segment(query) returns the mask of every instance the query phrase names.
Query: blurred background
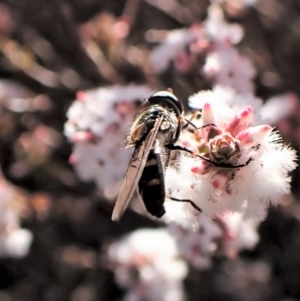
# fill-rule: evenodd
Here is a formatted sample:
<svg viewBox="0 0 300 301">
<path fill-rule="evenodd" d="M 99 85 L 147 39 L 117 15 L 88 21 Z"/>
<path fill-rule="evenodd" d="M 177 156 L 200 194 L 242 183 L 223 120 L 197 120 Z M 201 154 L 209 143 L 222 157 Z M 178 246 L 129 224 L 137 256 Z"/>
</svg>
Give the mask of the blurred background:
<svg viewBox="0 0 300 301">
<path fill-rule="evenodd" d="M 83 97 L 77 92 L 112 85 L 147 85 L 154 91 L 171 87 L 184 102 L 189 95 L 210 87 L 210 82 L 198 73 L 205 59 L 199 55 L 191 67 L 184 64 L 184 58 L 176 64 L 170 63 L 163 71 L 151 66 L 149 58 L 152 50 L 165 39 L 168 31 L 191 27 L 205 20 L 210 2 L 205 0 L 170 0 L 166 1 L 148 0 L 51 0 L 0 0 L 0 158 L 2 172 L 0 182 L 0 301 L 67 301 L 122 300 L 126 290 L 115 281 L 113 269 L 107 259 L 107 250 L 110 243 L 132 231 L 143 227 L 158 228 L 163 226 L 132 211 L 127 212 L 119 224 L 110 221 L 113 203 L 108 201 L 93 182 L 82 182 L 69 162 L 73 147 L 63 134 L 67 111 L 74 100 Z M 187 300 L 270 301 L 287 301 L 300 300 L 300 174 L 298 169 L 292 173 L 292 193 L 283 200 L 284 205 L 270 210 L 266 220 L 259 227 L 260 240 L 253 250 L 242 251 L 233 259 L 215 257 L 209 270 L 190 268 L 183 284 Z M 282 1 L 278 0 L 236 1 L 219 1 L 227 22 L 240 24 L 244 29 L 244 37 L 236 47 L 241 53 L 249 58 L 257 72 L 254 78 L 255 94 L 265 100 L 277 95 L 288 95 L 294 99 L 293 111 L 276 122 L 285 142 L 299 151 L 300 127 L 300 2 L 296 0 Z"/>
</svg>

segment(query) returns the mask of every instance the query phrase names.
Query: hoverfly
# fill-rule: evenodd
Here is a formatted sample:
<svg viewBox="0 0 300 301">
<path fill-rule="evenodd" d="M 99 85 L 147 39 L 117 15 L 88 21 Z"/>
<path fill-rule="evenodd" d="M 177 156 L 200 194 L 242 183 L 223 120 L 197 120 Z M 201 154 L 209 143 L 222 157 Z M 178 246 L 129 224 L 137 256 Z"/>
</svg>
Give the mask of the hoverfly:
<svg viewBox="0 0 300 301">
<path fill-rule="evenodd" d="M 134 151 L 126 173 L 125 179 L 115 205 L 112 216 L 112 220 L 117 221 L 125 211 L 135 191 L 141 196 L 147 210 L 151 215 L 159 218 L 163 216 L 165 212 L 164 206 L 165 196 L 165 191 L 164 174 L 169 163 L 171 150 L 184 150 L 193 153 L 184 147 L 174 145 L 178 138 L 183 126 L 184 120 L 182 103 L 176 98 L 174 94 L 168 91 L 159 91 L 147 99 L 139 108 L 133 120 L 128 139 L 128 143 L 127 147 L 135 147 Z M 201 211 L 191 200 L 181 200 L 174 198 L 169 198 L 175 201 L 189 202 L 195 208 Z"/>
<path fill-rule="evenodd" d="M 127 147 L 135 147 L 134 151 L 126 173 L 125 179 L 115 205 L 112 216 L 112 220 L 117 221 L 121 217 L 128 205 L 134 193 L 137 192 L 141 197 L 148 212 L 153 216 L 160 218 L 165 214 L 164 202 L 165 200 L 165 192 L 164 173 L 169 164 L 171 150 L 180 150 L 188 152 L 220 168 L 234 169 L 244 167 L 252 161 L 251 157 L 246 163 L 238 165 L 232 165 L 225 163 L 218 163 L 200 155 L 196 155 L 190 150 L 182 146 L 173 144 L 178 140 L 181 130 L 189 125 L 197 129 L 203 128 L 209 126 L 215 126 L 215 124 L 207 124 L 198 128 L 190 121 L 183 117 L 183 105 L 171 91 L 159 91 L 147 99 L 139 108 L 134 118 L 129 134 Z M 202 211 L 193 201 L 186 199 L 180 199 L 168 196 L 170 200 L 190 203 L 196 210 Z"/>
</svg>

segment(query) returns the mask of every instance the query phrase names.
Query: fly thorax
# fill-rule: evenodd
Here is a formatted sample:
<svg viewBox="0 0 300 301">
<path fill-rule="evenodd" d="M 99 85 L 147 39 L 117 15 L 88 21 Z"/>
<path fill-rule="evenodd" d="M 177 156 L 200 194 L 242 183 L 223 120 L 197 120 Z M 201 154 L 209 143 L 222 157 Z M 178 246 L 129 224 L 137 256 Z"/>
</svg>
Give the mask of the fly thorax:
<svg viewBox="0 0 300 301">
<path fill-rule="evenodd" d="M 161 125 L 160 128 L 162 131 L 166 131 L 166 130 L 170 129 L 171 125 L 171 123 L 169 121 L 165 120 L 164 120 Z"/>
<path fill-rule="evenodd" d="M 177 116 L 172 112 L 168 112 L 168 114 L 166 114 L 161 124 L 160 129 L 161 132 L 170 133 L 170 139 L 174 138 L 172 136 L 176 133 L 179 121 L 178 120 Z"/>
</svg>

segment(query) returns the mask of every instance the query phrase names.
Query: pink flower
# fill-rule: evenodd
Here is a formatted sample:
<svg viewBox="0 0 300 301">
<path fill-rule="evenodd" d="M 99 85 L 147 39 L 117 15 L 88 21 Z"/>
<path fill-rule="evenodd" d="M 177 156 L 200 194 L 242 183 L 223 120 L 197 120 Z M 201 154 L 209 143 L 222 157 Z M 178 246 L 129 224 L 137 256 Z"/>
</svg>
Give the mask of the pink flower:
<svg viewBox="0 0 300 301">
<path fill-rule="evenodd" d="M 123 300 L 143 300 L 154 301 L 158 300 L 167 301 L 184 301 L 184 295 L 182 280 L 186 277 L 188 270 L 187 264 L 179 256 L 178 248 L 175 239 L 170 235 L 166 229 L 139 229 L 110 245 L 108 252 L 110 260 L 113 265 L 117 283 L 128 290 Z"/>
<path fill-rule="evenodd" d="M 236 44 L 240 42 L 243 37 L 244 33 L 243 28 L 239 24 L 229 23 L 225 20 L 221 6 L 217 4 L 213 3 L 208 7 L 208 18 L 205 20 L 204 25 L 206 32 L 210 39 L 214 42 L 225 44 Z"/>
<path fill-rule="evenodd" d="M 166 173 L 166 182 L 172 197 L 192 200 L 205 213 L 213 217 L 216 214 L 221 214 L 229 210 L 242 213 L 245 217 L 260 221 L 265 217 L 266 211 L 270 204 L 279 204 L 282 196 L 290 192 L 290 181 L 289 172 L 296 167 L 296 152 L 283 144 L 278 133 L 272 130 L 272 126 L 265 124 L 258 124 L 261 107 L 254 97 L 240 95 L 233 93 L 223 95 L 223 99 L 214 95 L 216 93 L 221 96 L 220 89 L 208 92 L 201 92 L 197 94 L 197 100 L 194 96 L 193 103 L 195 107 L 199 98 L 199 105 L 202 109 L 202 124 L 215 124 L 192 132 L 184 131 L 181 135 L 179 142 L 184 141 L 186 145 L 190 145 L 197 156 L 191 156 L 182 152 L 178 154 L 179 162 L 175 168 Z M 235 103 L 234 98 L 244 98 L 244 105 L 248 104 L 243 108 Z M 187 210 L 194 210 L 190 205 L 186 203 Z"/>
<path fill-rule="evenodd" d="M 186 55 L 185 48 L 191 43 L 198 39 L 201 33 L 198 27 L 192 27 L 188 29 L 174 30 L 169 32 L 166 37 L 163 43 L 155 48 L 150 55 L 150 60 L 153 66 L 156 71 L 161 72 L 165 70 L 169 65 L 172 60 L 176 59 L 177 65 L 184 70 L 189 64 L 189 60 Z"/>
<path fill-rule="evenodd" d="M 236 49 L 232 45 L 223 43 L 224 44 L 217 43 L 207 55 L 205 64 L 202 69 L 201 72 L 207 79 L 211 80 L 214 85 L 218 85 L 230 87 L 234 89 L 239 92 L 253 92 L 254 89 L 253 80 L 256 74 L 256 72 L 252 64 L 247 57 L 240 55 Z"/>
<path fill-rule="evenodd" d="M 243 249 L 251 249 L 255 246 L 259 239 L 259 236 L 257 232 L 257 224 L 251 221 L 243 219 L 243 215 L 240 213 L 233 213 L 228 211 L 223 214 L 216 217 L 215 222 L 219 225 L 222 230 L 222 238 L 220 248 L 218 253 L 225 255 L 232 258 L 236 257 L 239 251 Z"/>
</svg>

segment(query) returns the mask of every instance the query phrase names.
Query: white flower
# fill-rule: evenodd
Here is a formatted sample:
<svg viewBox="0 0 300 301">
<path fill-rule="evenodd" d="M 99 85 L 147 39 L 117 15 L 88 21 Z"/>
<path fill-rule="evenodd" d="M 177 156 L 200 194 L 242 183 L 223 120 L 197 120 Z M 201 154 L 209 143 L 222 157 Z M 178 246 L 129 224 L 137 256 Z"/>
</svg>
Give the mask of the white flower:
<svg viewBox="0 0 300 301">
<path fill-rule="evenodd" d="M 221 215 L 218 215 L 216 221 L 221 226 L 222 232 L 222 237 L 221 246 L 219 252 L 220 253 L 232 258 L 236 257 L 239 251 L 243 249 L 252 249 L 257 243 L 259 239 L 259 235 L 257 231 L 257 224 L 252 221 L 248 220 L 244 220 L 243 214 L 239 213 L 233 213 L 229 211 Z"/>
<path fill-rule="evenodd" d="M 230 87 L 234 89 L 238 92 L 253 92 L 254 86 L 252 81 L 256 74 L 255 70 L 248 58 L 240 55 L 236 48 L 234 48 L 233 44 L 237 44 L 243 38 L 243 30 L 239 24 L 230 24 L 225 21 L 222 10 L 218 4 L 211 4 L 208 11 L 209 12 L 208 17 L 204 24 L 207 33 L 211 40 L 212 46 L 207 48 L 208 50 L 205 63 L 201 71 L 202 74 L 215 85 L 218 85 Z"/>
<path fill-rule="evenodd" d="M 152 94 L 152 90 L 145 86 L 130 85 L 125 87 L 117 86 L 107 87 L 84 92 L 79 92 L 77 96 L 78 99 L 72 104 L 67 114 L 68 120 L 65 125 L 65 134 L 74 145 L 74 148 L 70 160 L 79 176 L 83 181 L 94 181 L 102 192 L 109 198 L 113 198 L 117 195 L 132 153 L 131 149 L 124 150 L 126 135 L 138 102 Z"/>
<path fill-rule="evenodd" d="M 261 113 L 262 100 L 254 96 L 253 93 L 237 93 L 237 91 L 231 87 L 225 86 L 220 86 L 216 85 L 218 86 L 214 86 L 212 90 L 201 91 L 190 96 L 188 100 L 189 107 L 196 110 L 202 110 L 205 103 L 209 103 L 215 119 L 218 120 L 218 123 L 224 124 L 229 121 L 227 120 L 232 118 L 241 110 L 250 105 L 253 108 L 254 120 L 253 122 L 256 124 L 261 121 Z M 208 123 L 205 120 L 204 123 Z"/>
<path fill-rule="evenodd" d="M 16 192 L 14 187 L 7 182 L 0 172 L 0 256 L 6 256 L 19 258 L 27 255 L 33 238 L 32 233 L 28 230 L 20 228 L 20 219 L 19 214 L 12 204 L 16 196 Z"/>
<path fill-rule="evenodd" d="M 243 36 L 243 28 L 239 25 L 226 22 L 222 10 L 219 5 L 214 3 L 209 6 L 207 19 L 201 24 L 193 25 L 189 29 L 185 29 L 170 31 L 162 44 L 156 47 L 150 54 L 150 60 L 157 72 L 163 72 L 169 65 L 171 61 L 175 61 L 175 66 L 180 72 L 190 70 L 192 65 L 196 63 L 196 55 L 206 55 L 206 62 L 204 67 L 201 71 L 206 78 L 215 84 L 228 85 L 234 87 L 238 91 L 253 91 L 253 85 L 252 80 L 255 75 L 255 71 L 250 62 L 244 57 L 238 54 L 236 49 L 232 45 L 240 42 Z"/>
<path fill-rule="evenodd" d="M 226 4 L 231 6 L 239 10 L 243 9 L 249 6 L 254 6 L 257 2 L 259 0 L 209 0 L 213 3 L 226 3 Z"/>
<path fill-rule="evenodd" d="M 157 72 L 161 72 L 165 70 L 173 59 L 180 55 L 189 44 L 197 39 L 200 32 L 193 27 L 188 29 L 174 30 L 169 32 L 166 37 L 164 42 L 153 50 L 150 55 L 150 60 Z"/>
<path fill-rule="evenodd" d="M 236 257 L 239 251 L 245 249 L 251 249 L 257 244 L 259 237 L 257 230 L 257 224 L 248 220 L 244 220 L 243 215 L 244 214 L 227 211 L 223 214 L 217 215 L 213 219 L 200 212 L 194 212 L 194 215 L 198 217 L 190 222 L 190 224 L 182 224 L 180 219 L 175 220 L 175 222 L 168 224 L 168 228 L 173 237 L 176 239 L 178 249 L 182 257 L 187 260 L 190 264 L 199 269 L 206 269 L 211 267 L 213 257 L 220 255 L 224 255 L 230 258 Z M 193 211 L 186 203 L 184 211 Z"/>
<path fill-rule="evenodd" d="M 16 229 L 10 233 L 2 235 L 0 235 L 0 252 L 1 256 L 8 256 L 12 257 L 19 258 L 26 256 L 28 254 L 31 243 L 32 243 L 33 237 L 32 233 L 28 230 L 24 229 Z"/>
<path fill-rule="evenodd" d="M 110 260 L 116 265 L 114 270 L 117 282 L 122 286 L 129 289 L 124 300 L 142 300 L 165 301 L 182 301 L 184 297 L 182 282 L 187 273 L 187 266 L 179 257 L 178 250 L 174 238 L 164 229 L 142 229 L 136 231 L 110 246 L 109 251 Z"/>
<path fill-rule="evenodd" d="M 31 91 L 24 86 L 18 83 L 8 80 L 0 79 L 0 99 L 1 105 L 14 112 L 20 113 L 23 112 L 30 111 L 43 110 L 47 109 L 52 105 L 48 97 L 44 95 L 36 95 Z"/>
<path fill-rule="evenodd" d="M 208 9 L 208 16 L 204 23 L 204 26 L 206 30 L 206 33 L 210 38 L 213 42 L 228 44 L 236 44 L 242 40 L 244 34 L 243 29 L 240 25 L 236 24 L 230 24 L 224 20 L 224 16 L 222 10 L 219 5 L 211 4 Z"/>
<path fill-rule="evenodd" d="M 259 116 L 259 112 L 255 112 L 252 106 L 248 106 L 238 111 L 234 101 L 229 101 L 230 105 L 226 107 L 225 102 L 220 101 L 214 102 L 214 98 L 211 94 L 206 92 L 203 97 L 208 96 L 202 107 L 202 116 L 203 124 L 216 124 L 194 132 L 194 137 L 183 132 L 180 141 L 185 141 L 184 145 L 189 144 L 193 146 L 192 150 L 203 157 L 197 158 L 181 153 L 178 158 L 179 162 L 172 171 L 166 173 L 168 191 L 172 197 L 187 199 L 192 201 L 207 214 L 211 216 L 229 211 L 244 213 L 245 217 L 260 221 L 265 217 L 267 207 L 271 204 L 276 205 L 280 203 L 281 197 L 290 191 L 290 181 L 289 172 L 296 167 L 296 156 L 295 151 L 283 145 L 278 134 L 268 125 L 255 125 L 253 116 Z"/>
<path fill-rule="evenodd" d="M 277 123 L 279 121 L 293 114 L 298 108 L 297 108 L 299 101 L 298 97 L 293 93 L 286 93 L 281 95 L 277 95 L 268 99 L 262 108 L 260 112 L 261 118 L 265 121 L 273 125 Z"/>
<path fill-rule="evenodd" d="M 191 227 L 192 223 L 186 228 L 187 224 L 183 226 L 177 223 L 169 223 L 168 228 L 172 236 L 176 238 L 178 249 L 181 255 L 191 264 L 195 267 L 201 269 L 208 269 L 211 265 L 211 259 L 215 252 L 217 248 L 217 244 L 216 240 L 221 238 L 222 232 L 219 226 L 210 218 L 201 213 L 197 213 L 197 227 L 193 228 Z"/>
<path fill-rule="evenodd" d="M 206 77 L 213 82 L 214 85 L 218 85 L 230 87 L 234 89 L 238 92 L 246 93 L 250 93 L 254 91 L 253 79 L 256 74 L 255 70 L 252 64 L 247 57 L 240 55 L 236 49 L 232 46 L 228 44 L 216 44 L 212 51 L 208 53 L 205 64 L 202 70 L 202 74 Z"/>
</svg>

